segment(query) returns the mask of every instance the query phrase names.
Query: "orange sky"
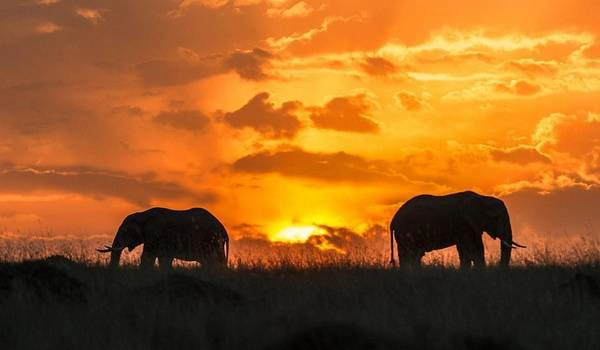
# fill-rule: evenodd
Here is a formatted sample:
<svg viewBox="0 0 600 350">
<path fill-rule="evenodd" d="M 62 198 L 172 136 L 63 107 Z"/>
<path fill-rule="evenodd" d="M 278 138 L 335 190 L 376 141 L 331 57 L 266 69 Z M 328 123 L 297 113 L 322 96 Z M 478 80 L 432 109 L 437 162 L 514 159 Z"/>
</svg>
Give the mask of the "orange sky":
<svg viewBox="0 0 600 350">
<path fill-rule="evenodd" d="M 0 5 L 0 231 L 87 235 L 112 234 L 125 214 L 152 206 L 206 207 L 221 219 L 233 237 L 306 240 L 311 234 L 327 235 L 328 230 L 361 235 L 388 222 L 397 208 L 407 199 L 419 193 L 440 194 L 468 189 L 501 196 L 509 205 L 516 237 L 532 235 L 554 238 L 578 234 L 600 239 L 600 26 L 598 1 L 443 1 L 147 0 L 8 0 Z M 319 245 L 336 249 L 335 241 L 320 241 Z"/>
</svg>

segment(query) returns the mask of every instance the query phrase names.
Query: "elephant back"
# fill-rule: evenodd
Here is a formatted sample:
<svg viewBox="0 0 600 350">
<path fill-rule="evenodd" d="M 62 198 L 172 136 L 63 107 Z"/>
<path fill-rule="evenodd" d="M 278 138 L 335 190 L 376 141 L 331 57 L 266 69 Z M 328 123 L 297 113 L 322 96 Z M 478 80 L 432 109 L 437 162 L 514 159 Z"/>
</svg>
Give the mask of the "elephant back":
<svg viewBox="0 0 600 350">
<path fill-rule="evenodd" d="M 414 239 L 427 241 L 430 235 L 436 236 L 442 228 L 446 228 L 451 227 L 456 217 L 457 207 L 452 199 L 445 196 L 421 195 L 412 198 L 399 208 L 392 220 L 390 229 L 400 236 L 409 235 Z"/>
<path fill-rule="evenodd" d="M 203 208 L 193 208 L 189 210 L 190 216 L 196 225 L 207 229 L 222 236 L 226 241 L 228 238 L 227 231 L 222 223 L 211 213 L 207 210 Z"/>
</svg>

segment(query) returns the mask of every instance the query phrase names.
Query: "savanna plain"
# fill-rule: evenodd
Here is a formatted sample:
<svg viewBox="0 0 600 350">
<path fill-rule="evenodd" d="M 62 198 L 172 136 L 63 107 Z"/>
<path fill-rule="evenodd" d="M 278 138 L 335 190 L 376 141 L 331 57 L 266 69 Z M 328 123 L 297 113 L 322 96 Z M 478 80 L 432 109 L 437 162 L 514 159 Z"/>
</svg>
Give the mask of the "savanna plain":
<svg viewBox="0 0 600 350">
<path fill-rule="evenodd" d="M 598 244 L 590 242 L 560 251 L 533 249 L 517 255 L 509 269 L 495 267 L 492 260 L 486 269 L 461 270 L 445 259 L 430 259 L 422 269 L 404 270 L 389 266 L 385 256 L 359 255 L 312 256 L 308 253 L 301 256 L 272 255 L 267 258 L 243 256 L 240 252 L 231 258 L 229 269 L 209 269 L 180 263 L 172 270 L 139 270 L 133 254 L 121 269 L 110 269 L 89 247 L 66 245 L 54 250 L 31 242 L 9 243 L 5 240 L 0 246 L 0 338 L 1 349 L 446 349 L 600 349 L 600 250 Z"/>
</svg>

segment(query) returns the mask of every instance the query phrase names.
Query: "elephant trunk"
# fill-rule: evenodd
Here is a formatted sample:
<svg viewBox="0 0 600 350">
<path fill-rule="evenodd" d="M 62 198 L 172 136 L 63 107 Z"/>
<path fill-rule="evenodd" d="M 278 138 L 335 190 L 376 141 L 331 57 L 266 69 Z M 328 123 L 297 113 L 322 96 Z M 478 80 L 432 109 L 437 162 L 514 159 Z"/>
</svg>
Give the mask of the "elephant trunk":
<svg viewBox="0 0 600 350">
<path fill-rule="evenodd" d="M 123 234 L 120 229 L 116 235 L 111 247 L 110 246 L 111 257 L 109 265 L 110 267 L 115 268 L 119 266 L 121 256 L 122 252 L 125 247 L 125 245 L 123 241 Z"/>
<path fill-rule="evenodd" d="M 105 253 L 111 252 L 110 267 L 118 267 L 122 252 L 126 247 L 130 251 L 139 245 L 144 243 L 143 236 L 138 223 L 140 222 L 129 216 L 124 221 L 119 228 L 113 241 L 112 246 L 106 246 L 102 249 L 97 249 L 98 252 Z"/>
<path fill-rule="evenodd" d="M 115 268 L 119 266 L 122 249 L 116 249 L 112 251 L 111 252 L 110 267 Z"/>
<path fill-rule="evenodd" d="M 501 255 L 500 258 L 500 265 L 506 267 L 510 264 L 512 248 L 512 232 L 510 228 L 505 232 L 507 232 L 500 240 Z"/>
</svg>

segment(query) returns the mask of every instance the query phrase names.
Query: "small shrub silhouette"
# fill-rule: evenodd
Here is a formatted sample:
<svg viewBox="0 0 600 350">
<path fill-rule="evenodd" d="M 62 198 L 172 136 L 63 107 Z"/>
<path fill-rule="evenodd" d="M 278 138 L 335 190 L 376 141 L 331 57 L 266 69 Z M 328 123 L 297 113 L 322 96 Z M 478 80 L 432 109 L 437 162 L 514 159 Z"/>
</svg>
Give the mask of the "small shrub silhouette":
<svg viewBox="0 0 600 350">
<path fill-rule="evenodd" d="M 55 299 L 61 302 L 83 302 L 86 298 L 87 287 L 84 283 L 46 261 L 42 260 L 23 263 L 18 265 L 6 266 L 0 272 L 0 291 L 7 293 L 29 291 L 39 298 L 46 300 L 51 299 Z"/>
</svg>

